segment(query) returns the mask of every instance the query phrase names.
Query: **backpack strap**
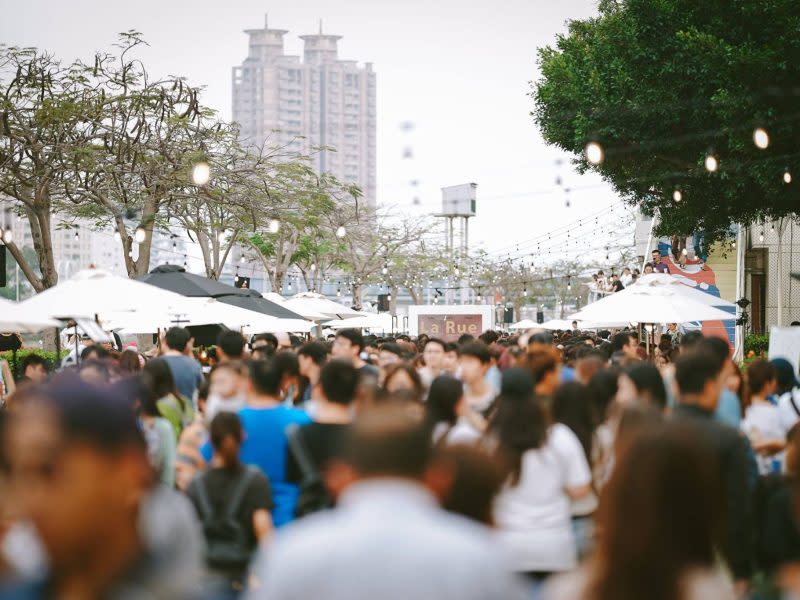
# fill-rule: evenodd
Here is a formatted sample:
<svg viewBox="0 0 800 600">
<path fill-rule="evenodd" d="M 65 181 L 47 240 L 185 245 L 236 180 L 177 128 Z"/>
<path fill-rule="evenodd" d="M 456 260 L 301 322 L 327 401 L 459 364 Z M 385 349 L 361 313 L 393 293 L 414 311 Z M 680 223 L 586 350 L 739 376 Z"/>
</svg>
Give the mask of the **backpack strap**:
<svg viewBox="0 0 800 600">
<path fill-rule="evenodd" d="M 792 390 L 788 393 L 789 395 L 789 401 L 791 405 L 798 417 L 800 417 L 800 410 L 797 405 L 795 399 L 795 395 L 794 390 Z"/>
<path fill-rule="evenodd" d="M 224 517 L 232 518 L 236 513 L 243 500 L 248 487 L 254 476 L 257 471 L 256 467 L 244 466 L 244 471 L 233 489 L 231 495 L 224 512 Z"/>
<path fill-rule="evenodd" d="M 317 470 L 307 450 L 306 446 L 301 437 L 300 427 L 295 423 L 287 426 L 286 431 L 289 447 L 300 469 L 304 482 L 307 483 L 317 481 L 319 477 Z"/>
<path fill-rule="evenodd" d="M 206 485 L 206 476 L 201 475 L 196 478 L 198 508 L 200 511 L 201 521 L 205 521 L 213 515 L 213 509 L 210 502 Z"/>
</svg>

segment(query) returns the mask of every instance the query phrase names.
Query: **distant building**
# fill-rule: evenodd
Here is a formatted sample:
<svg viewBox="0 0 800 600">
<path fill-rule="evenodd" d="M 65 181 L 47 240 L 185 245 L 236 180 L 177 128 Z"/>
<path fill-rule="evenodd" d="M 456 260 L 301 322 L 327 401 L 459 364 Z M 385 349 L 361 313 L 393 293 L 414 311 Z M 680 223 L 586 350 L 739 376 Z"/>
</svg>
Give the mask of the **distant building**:
<svg viewBox="0 0 800 600">
<path fill-rule="evenodd" d="M 329 172 L 344 182 L 359 184 L 366 201 L 373 207 L 376 201 L 376 77 L 370 62 L 361 67 L 355 61 L 339 60 L 337 46 L 340 36 L 323 34 L 321 23 L 319 34 L 300 36 L 304 43 L 304 57 L 285 55 L 283 40 L 286 30 L 270 29 L 265 22 L 264 28 L 245 30 L 249 37 L 249 54 L 241 65 L 233 68 L 232 78 L 233 118 L 240 125 L 242 138 L 256 145 L 277 144 L 308 154 L 315 147 L 326 146 L 336 150 L 324 150 L 316 155 L 314 167 L 317 173 Z"/>
</svg>

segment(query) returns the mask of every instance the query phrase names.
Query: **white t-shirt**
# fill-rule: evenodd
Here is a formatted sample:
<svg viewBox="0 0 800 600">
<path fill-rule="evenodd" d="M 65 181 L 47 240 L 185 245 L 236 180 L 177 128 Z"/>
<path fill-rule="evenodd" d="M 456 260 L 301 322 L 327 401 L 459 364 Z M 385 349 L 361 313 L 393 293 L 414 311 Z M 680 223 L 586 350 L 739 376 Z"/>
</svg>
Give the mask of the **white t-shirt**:
<svg viewBox="0 0 800 600">
<path fill-rule="evenodd" d="M 522 457 L 520 479 L 517 485 L 506 484 L 495 501 L 494 512 L 498 539 L 507 555 L 510 569 L 518 572 L 541 571 L 552 572 L 573 569 L 577 564 L 577 556 L 571 521 L 571 501 L 565 490 L 591 484 L 591 474 L 582 446 L 573 432 L 563 424 L 554 424 L 549 431 L 547 440 L 541 448 L 527 451 Z"/>
<path fill-rule="evenodd" d="M 482 434 L 464 417 L 459 417 L 456 423 L 452 426 L 445 422 L 438 423 L 435 427 L 433 433 L 433 441 L 437 444 L 444 436 L 444 444 L 449 445 L 463 444 L 468 445 L 474 444 L 480 440 Z"/>
<path fill-rule="evenodd" d="M 769 403 L 758 402 L 750 405 L 747 409 L 740 425 L 741 430 L 747 435 L 752 444 L 766 440 L 785 439 L 787 431 L 781 421 L 781 412 L 778 407 Z M 756 457 L 760 475 L 766 475 L 773 471 L 772 464 L 774 459 L 782 460 L 783 452 L 772 456 L 757 454 Z"/>
<path fill-rule="evenodd" d="M 780 415 L 781 424 L 787 432 L 800 420 L 800 388 L 794 388 L 791 392 L 787 392 L 780 397 L 777 405 Z"/>
</svg>

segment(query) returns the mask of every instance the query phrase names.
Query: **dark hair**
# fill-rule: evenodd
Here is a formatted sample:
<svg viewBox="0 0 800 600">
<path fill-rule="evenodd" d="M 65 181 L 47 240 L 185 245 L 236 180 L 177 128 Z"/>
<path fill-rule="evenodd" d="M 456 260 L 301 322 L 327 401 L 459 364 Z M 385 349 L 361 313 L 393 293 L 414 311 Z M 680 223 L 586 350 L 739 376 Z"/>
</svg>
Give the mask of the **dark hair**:
<svg viewBox="0 0 800 600">
<path fill-rule="evenodd" d="M 343 458 L 363 477 L 378 476 L 393 476 L 420 479 L 429 463 L 432 445 L 427 431 L 417 416 L 404 405 L 389 403 L 384 405 L 373 407 L 361 413 L 345 435 Z"/>
<path fill-rule="evenodd" d="M 197 398 L 198 402 L 207 400 L 210 392 L 210 381 L 205 380 L 197 387 Z"/>
<path fill-rule="evenodd" d="M 65 439 L 71 442 L 85 443 L 104 453 L 114 455 L 131 448 L 145 452 L 145 443 L 133 409 L 136 388 L 125 381 L 110 387 L 98 387 L 82 382 L 72 374 L 61 376 L 47 386 L 40 389 L 40 393 L 30 399 L 32 403 L 40 402 L 57 416 L 60 430 Z"/>
<path fill-rule="evenodd" d="M 172 394 L 177 398 L 183 412 L 187 411 L 186 401 L 177 389 L 173 375 L 168 363 L 163 359 L 155 359 L 146 363 L 142 370 L 145 382 L 155 403 L 156 402 L 167 395 Z"/>
<path fill-rule="evenodd" d="M 260 346 L 252 349 L 250 356 L 251 360 L 267 360 L 271 358 L 275 355 L 275 349 L 269 345 L 264 346 Z"/>
<path fill-rule="evenodd" d="M 94 369 L 99 372 L 105 382 L 108 382 L 110 375 L 110 370 L 107 362 L 101 360 L 90 358 L 80 363 L 79 370 L 81 372 Z"/>
<path fill-rule="evenodd" d="M 487 346 L 497 341 L 501 337 L 495 331 L 491 330 L 487 330 L 479 336 L 479 340 L 486 344 Z"/>
<path fill-rule="evenodd" d="M 380 347 L 380 351 L 385 351 L 394 354 L 399 357 L 403 357 L 403 350 L 397 343 L 393 342 L 384 342 Z"/>
<path fill-rule="evenodd" d="M 320 342 L 314 341 L 303 344 L 297 351 L 297 356 L 305 356 L 311 359 L 315 365 L 322 366 L 328 358 L 328 349 L 326 345 Z"/>
<path fill-rule="evenodd" d="M 275 367 L 272 359 L 267 361 L 251 361 L 248 363 L 249 375 L 253 387 L 258 394 L 276 397 L 280 397 L 282 375 L 281 371 Z"/>
<path fill-rule="evenodd" d="M 595 427 L 603 423 L 607 418 L 609 409 L 618 391 L 618 383 L 619 369 L 611 367 L 597 372 L 590 380 L 587 387 L 589 402 L 592 411 Z"/>
<path fill-rule="evenodd" d="M 215 451 L 222 459 L 226 467 L 238 466 L 239 462 L 238 455 L 240 446 L 244 437 L 242 425 L 238 414 L 226 411 L 220 411 L 212 420 L 209 427 L 209 432 L 212 445 Z"/>
<path fill-rule="evenodd" d="M 527 366 L 537 385 L 547 374 L 556 370 L 559 366 L 561 361 L 561 357 L 557 349 L 552 346 L 547 346 L 543 347 L 536 347 L 527 352 Z"/>
<path fill-rule="evenodd" d="M 681 338 L 680 342 L 680 346 L 681 350 L 685 350 L 692 349 L 699 343 L 704 339 L 705 339 L 701 331 L 697 330 L 692 330 L 685 333 Z"/>
<path fill-rule="evenodd" d="M 388 384 L 395 375 L 401 371 L 405 372 L 411 380 L 413 388 L 413 393 L 417 402 L 421 402 L 423 400 L 424 390 L 424 386 L 416 369 L 409 364 L 400 362 L 389 366 L 386 370 L 383 387 L 388 390 Z"/>
<path fill-rule="evenodd" d="M 780 396 L 787 392 L 791 391 L 797 385 L 797 380 L 794 373 L 794 369 L 791 363 L 787 360 L 783 358 L 776 358 L 769 361 L 775 367 L 777 386 L 776 393 Z"/>
<path fill-rule="evenodd" d="M 267 346 L 271 346 L 273 350 L 277 349 L 278 345 L 279 345 L 277 337 L 272 333 L 260 333 L 253 336 L 252 342 L 254 343 L 257 341 L 265 341 L 267 344 Z"/>
<path fill-rule="evenodd" d="M 457 344 L 452 342 L 449 342 L 444 345 L 445 354 L 446 353 L 454 352 L 458 353 L 458 348 Z"/>
<path fill-rule="evenodd" d="M 217 345 L 228 357 L 237 359 L 242 357 L 245 344 L 245 339 L 239 332 L 232 330 L 228 330 L 220 333 L 217 338 Z"/>
<path fill-rule="evenodd" d="M 769 382 L 776 379 L 776 371 L 774 365 L 762 359 L 756 359 L 748 365 L 746 372 L 748 388 L 752 394 L 760 394 Z"/>
<path fill-rule="evenodd" d="M 559 387 L 553 395 L 551 413 L 553 422 L 560 423 L 567 426 L 576 436 L 580 442 L 585 454 L 588 464 L 592 464 L 592 441 L 594 428 L 591 407 L 587 400 L 588 392 L 586 386 L 577 382 L 566 382 Z"/>
<path fill-rule="evenodd" d="M 346 339 L 354 346 L 358 347 L 359 351 L 363 351 L 364 347 L 364 338 L 360 330 L 352 328 L 342 329 L 337 331 L 336 338 L 342 338 Z"/>
<path fill-rule="evenodd" d="M 123 351 L 120 355 L 118 365 L 121 372 L 129 374 L 137 373 L 142 370 L 142 365 L 141 365 L 138 352 L 130 348 Z"/>
<path fill-rule="evenodd" d="M 512 485 L 518 484 L 520 478 L 522 457 L 527 450 L 540 448 L 546 441 L 548 425 L 543 400 L 533 396 L 534 378 L 529 370 L 520 368 L 513 368 L 503 372 L 501 390 L 497 400 L 497 409 L 490 422 L 489 428 L 498 440 L 497 456 L 504 461 L 508 468 Z"/>
<path fill-rule="evenodd" d="M 686 394 L 699 394 L 703 393 L 706 383 L 717 378 L 720 372 L 720 366 L 717 358 L 707 352 L 697 350 L 686 353 L 682 353 L 675 362 L 675 378 L 681 395 Z"/>
<path fill-rule="evenodd" d="M 49 364 L 47 360 L 43 357 L 35 353 L 30 353 L 22 360 L 21 365 L 21 375 L 23 375 L 29 366 L 34 366 L 42 365 L 46 371 L 49 371 Z"/>
<path fill-rule="evenodd" d="M 459 347 L 459 356 L 470 356 L 478 359 L 483 364 L 489 364 L 491 361 L 491 354 L 487 345 L 482 342 L 471 341 L 464 344 Z"/>
<path fill-rule="evenodd" d="M 81 352 L 80 357 L 81 361 L 96 360 L 100 361 L 110 358 L 110 353 L 102 346 L 98 344 L 94 344 L 84 348 Z"/>
<path fill-rule="evenodd" d="M 625 375 L 630 378 L 634 385 L 640 398 L 650 402 L 656 408 L 662 411 L 666 408 L 667 402 L 667 397 L 666 390 L 663 379 L 658 369 L 652 364 L 648 362 L 639 362 L 630 366 L 623 371 Z"/>
<path fill-rule="evenodd" d="M 696 569 L 713 570 L 719 544 L 724 504 L 718 471 L 713 461 L 713 453 L 696 433 L 674 423 L 657 428 L 648 428 L 640 432 L 620 456 L 601 499 L 598 523 L 599 538 L 589 595 L 598 600 L 671 600 L 682 597 L 681 587 L 686 575 Z"/>
<path fill-rule="evenodd" d="M 346 406 L 351 405 L 355 397 L 359 381 L 359 372 L 349 361 L 341 360 L 331 360 L 322 367 L 320 374 L 320 384 L 326 399 L 330 402 Z"/>
<path fill-rule="evenodd" d="M 719 337 L 713 336 L 705 337 L 699 342 L 698 349 L 701 352 L 709 354 L 717 360 L 718 364 L 718 373 L 721 372 L 726 363 L 730 358 L 730 347 L 728 342 Z"/>
<path fill-rule="evenodd" d="M 181 327 L 171 327 L 165 334 L 164 339 L 168 347 L 174 351 L 183 352 L 189 342 L 192 338 L 192 334 L 188 329 Z"/>
<path fill-rule="evenodd" d="M 472 445 L 458 444 L 454 445 L 438 445 L 431 463 L 449 472 L 453 480 L 442 500 L 442 507 L 446 510 L 486 525 L 492 525 L 492 504 L 504 481 L 504 473 L 496 458 L 483 449 Z"/>
<path fill-rule="evenodd" d="M 431 430 L 439 423 L 455 424 L 457 420 L 456 407 L 464 395 L 463 383 L 456 378 L 441 374 L 432 381 L 425 406 L 426 420 Z"/>
<path fill-rule="evenodd" d="M 431 343 L 440 345 L 444 352 L 448 352 L 448 345 L 444 341 L 439 338 L 434 337 L 427 340 L 423 347 L 423 351 Z M 453 350 L 455 350 L 455 346 L 453 346 Z"/>
<path fill-rule="evenodd" d="M 458 337 L 457 344 L 460 346 L 474 341 L 476 339 L 473 335 L 465 333 Z"/>
<path fill-rule="evenodd" d="M 635 336 L 635 334 L 628 332 L 621 332 L 614 335 L 611 341 L 611 351 L 613 355 L 613 353 L 622 351 L 624 347 L 630 343 L 631 338 Z"/>
<path fill-rule="evenodd" d="M 660 254 L 660 249 L 656 248 L 651 251 L 651 255 L 653 253 L 658 253 L 660 256 L 661 252 Z"/>
<path fill-rule="evenodd" d="M 299 362 L 295 353 L 288 350 L 283 350 L 278 352 L 272 357 L 271 361 L 274 366 L 280 373 L 282 377 L 287 376 L 291 376 L 295 377 L 299 375 Z"/>
</svg>

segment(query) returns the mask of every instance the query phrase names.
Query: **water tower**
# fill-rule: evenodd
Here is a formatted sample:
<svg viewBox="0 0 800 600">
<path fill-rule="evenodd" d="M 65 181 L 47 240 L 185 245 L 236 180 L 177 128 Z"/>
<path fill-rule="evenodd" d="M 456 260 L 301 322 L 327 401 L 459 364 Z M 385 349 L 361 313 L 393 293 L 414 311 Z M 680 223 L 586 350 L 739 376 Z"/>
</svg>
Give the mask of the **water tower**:
<svg viewBox="0 0 800 600">
<path fill-rule="evenodd" d="M 468 222 L 470 218 L 476 216 L 476 197 L 477 183 L 472 183 L 442 187 L 442 213 L 434 216 L 445 219 L 445 236 L 447 253 L 453 263 L 459 266 L 462 274 L 466 274 L 466 264 L 468 256 Z M 461 298 L 462 304 L 468 300 L 468 289 L 465 278 L 461 281 Z M 458 235 L 456 235 L 456 225 L 458 229 Z"/>
</svg>

